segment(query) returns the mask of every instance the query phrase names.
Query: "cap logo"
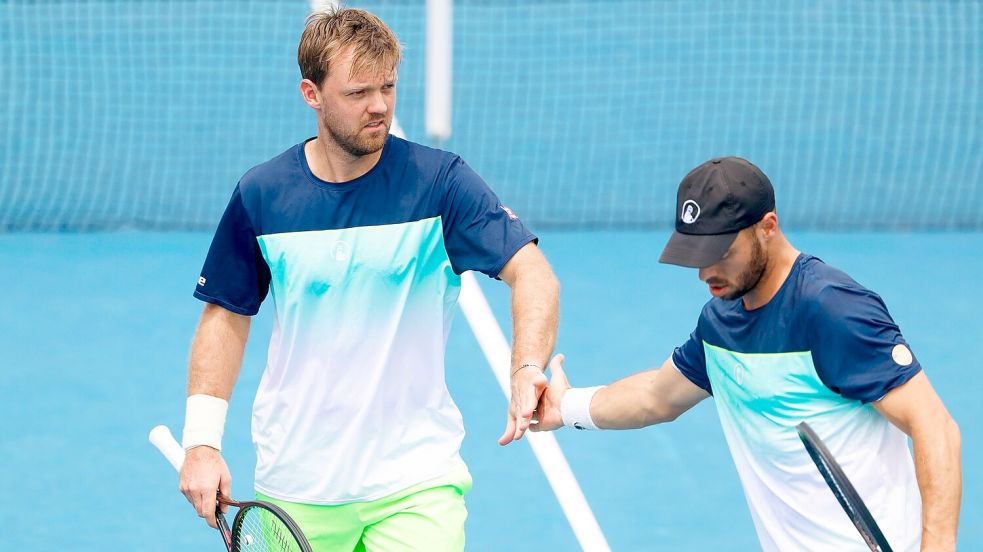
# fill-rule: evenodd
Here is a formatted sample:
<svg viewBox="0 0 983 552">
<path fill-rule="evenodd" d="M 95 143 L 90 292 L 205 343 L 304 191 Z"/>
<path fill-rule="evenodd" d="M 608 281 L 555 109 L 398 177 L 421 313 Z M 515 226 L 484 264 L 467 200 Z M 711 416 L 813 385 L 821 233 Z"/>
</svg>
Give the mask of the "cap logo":
<svg viewBox="0 0 983 552">
<path fill-rule="evenodd" d="M 692 224 L 697 220 L 700 214 L 700 207 L 694 200 L 688 200 L 683 203 L 681 215 L 681 221 L 686 224 Z"/>
</svg>

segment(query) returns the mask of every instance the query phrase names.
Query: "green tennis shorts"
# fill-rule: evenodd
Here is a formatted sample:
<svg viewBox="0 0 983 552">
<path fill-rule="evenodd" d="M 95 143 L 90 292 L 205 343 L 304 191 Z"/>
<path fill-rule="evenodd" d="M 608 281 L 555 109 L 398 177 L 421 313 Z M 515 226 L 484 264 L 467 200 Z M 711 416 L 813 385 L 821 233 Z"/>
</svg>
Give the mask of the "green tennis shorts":
<svg viewBox="0 0 983 552">
<path fill-rule="evenodd" d="M 464 496 L 472 487 L 472 479 L 466 467 L 462 466 L 445 476 L 419 484 L 394 494 L 373 501 L 348 503 L 337 505 L 315 505 L 278 500 L 256 492 L 257 499 L 273 503 L 284 509 L 299 525 L 315 552 L 353 551 L 358 552 L 420 551 L 435 552 L 462 552 L 465 544 L 464 524 L 467 517 Z"/>
</svg>

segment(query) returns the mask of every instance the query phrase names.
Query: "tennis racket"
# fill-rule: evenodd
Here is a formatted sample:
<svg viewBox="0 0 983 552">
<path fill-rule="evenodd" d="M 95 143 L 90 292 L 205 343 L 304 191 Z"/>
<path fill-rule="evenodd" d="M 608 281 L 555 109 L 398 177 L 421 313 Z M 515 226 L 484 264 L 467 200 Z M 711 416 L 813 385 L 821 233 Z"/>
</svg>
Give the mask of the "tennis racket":
<svg viewBox="0 0 983 552">
<path fill-rule="evenodd" d="M 218 494 L 219 504 L 216 509 L 216 520 L 227 550 L 233 552 L 313 552 L 310 545 L 294 520 L 281 508 L 268 502 L 258 501 L 239 502 Z M 149 439 L 167 459 L 179 473 L 185 458 L 185 452 L 172 435 L 166 426 L 160 425 L 150 430 Z M 222 504 L 230 506 L 238 509 L 230 531 L 226 518 L 219 508 Z"/>
<path fill-rule="evenodd" d="M 819 437 L 806 422 L 802 422 L 796 426 L 798 434 L 806 449 L 816 466 L 843 509 L 857 529 L 872 552 L 892 552 L 891 548 L 870 512 L 843 471 Z"/>
</svg>

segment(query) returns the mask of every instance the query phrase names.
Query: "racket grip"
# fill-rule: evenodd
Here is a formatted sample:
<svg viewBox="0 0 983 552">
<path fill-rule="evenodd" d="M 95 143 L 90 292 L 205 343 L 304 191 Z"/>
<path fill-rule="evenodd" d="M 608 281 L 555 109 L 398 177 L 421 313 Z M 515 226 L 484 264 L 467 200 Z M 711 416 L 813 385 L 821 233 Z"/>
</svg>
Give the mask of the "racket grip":
<svg viewBox="0 0 983 552">
<path fill-rule="evenodd" d="M 171 464 L 176 471 L 180 472 L 182 466 L 185 458 L 185 452 L 176 440 L 167 426 L 163 425 L 158 425 L 151 430 L 149 434 L 149 440 Z"/>
</svg>

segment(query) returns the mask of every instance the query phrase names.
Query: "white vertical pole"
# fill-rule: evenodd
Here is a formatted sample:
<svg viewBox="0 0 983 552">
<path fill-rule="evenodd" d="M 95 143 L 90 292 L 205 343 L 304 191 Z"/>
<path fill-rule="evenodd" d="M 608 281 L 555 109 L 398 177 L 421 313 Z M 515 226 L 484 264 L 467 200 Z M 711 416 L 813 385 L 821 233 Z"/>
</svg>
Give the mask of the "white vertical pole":
<svg viewBox="0 0 983 552">
<path fill-rule="evenodd" d="M 426 31 L 426 65 L 425 125 L 427 134 L 434 142 L 439 143 L 449 138 L 451 133 L 452 73 L 452 60 L 453 42 L 452 31 L 453 23 L 452 0 L 427 0 Z"/>
<path fill-rule="evenodd" d="M 610 548 L 572 471 L 554 436 L 548 433 L 529 433 L 526 437 L 582 549 L 588 552 L 610 552 Z M 462 287 L 459 299 L 459 304 L 506 397 L 511 395 L 510 376 L 511 355 L 509 346 L 473 274 L 467 271 L 462 276 Z"/>
</svg>

